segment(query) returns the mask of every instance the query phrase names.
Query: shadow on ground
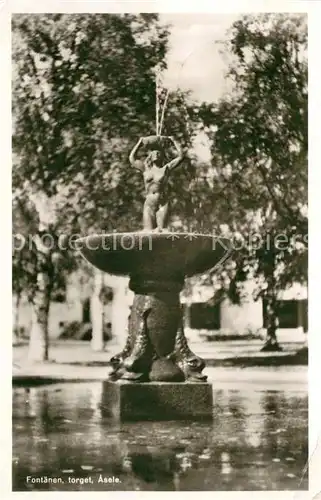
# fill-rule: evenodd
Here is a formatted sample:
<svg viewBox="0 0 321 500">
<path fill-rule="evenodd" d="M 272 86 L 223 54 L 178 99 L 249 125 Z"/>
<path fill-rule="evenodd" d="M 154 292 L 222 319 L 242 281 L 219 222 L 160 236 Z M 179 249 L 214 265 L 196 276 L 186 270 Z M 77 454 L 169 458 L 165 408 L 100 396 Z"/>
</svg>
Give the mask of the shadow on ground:
<svg viewBox="0 0 321 500">
<path fill-rule="evenodd" d="M 304 347 L 294 353 L 280 354 L 281 353 L 261 356 L 263 355 L 240 356 L 221 359 L 206 359 L 206 365 L 209 367 L 230 367 L 235 366 L 239 367 L 268 366 L 306 365 L 308 365 L 308 347 Z M 76 366 L 83 366 L 102 367 L 110 365 L 109 361 L 100 361 L 96 360 L 94 361 L 74 361 L 70 362 L 64 361 L 58 363 L 61 364 L 66 364 Z"/>
<path fill-rule="evenodd" d="M 249 356 L 239 357 L 227 358 L 220 360 L 207 360 L 207 366 L 220 366 L 224 367 L 231 366 L 245 367 L 254 366 L 277 366 L 300 365 L 308 365 L 308 348 L 304 347 L 299 350 L 293 354 L 282 354 L 277 356 L 273 354 L 262 357 L 263 356 L 255 356 L 247 357 Z"/>
</svg>

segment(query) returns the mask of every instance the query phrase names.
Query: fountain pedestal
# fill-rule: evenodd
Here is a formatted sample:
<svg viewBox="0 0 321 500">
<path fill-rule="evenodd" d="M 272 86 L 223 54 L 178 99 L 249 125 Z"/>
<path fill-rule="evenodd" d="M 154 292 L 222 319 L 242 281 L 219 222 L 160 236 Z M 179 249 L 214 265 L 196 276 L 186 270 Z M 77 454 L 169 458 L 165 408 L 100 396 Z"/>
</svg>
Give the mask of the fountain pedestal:
<svg viewBox="0 0 321 500">
<path fill-rule="evenodd" d="M 153 232 L 142 231 L 134 233 L 119 233 L 91 236 L 79 240 L 80 249 L 84 257 L 93 265 L 103 271 L 118 275 L 126 275 L 130 277 L 130 288 L 135 292 L 135 296 L 129 321 L 128 336 L 124 349 L 110 360 L 114 370 L 110 376 L 113 381 L 120 379 L 135 382 L 203 382 L 208 378 L 201 373 L 205 366 L 204 361 L 190 350 L 184 333 L 182 309 L 180 303 L 179 294 L 184 284 L 185 277 L 203 272 L 222 261 L 228 255 L 229 241 L 208 235 L 183 233 Z"/>
<path fill-rule="evenodd" d="M 97 268 L 111 274 L 130 277 L 130 287 L 135 293 L 131 314 L 129 320 L 127 340 L 123 350 L 111 359 L 113 370 L 105 386 L 103 406 L 107 412 L 122 419 L 165 419 L 212 418 L 212 386 L 206 383 L 207 377 L 201 373 L 206 365 L 201 358 L 191 351 L 184 333 L 182 309 L 180 303 L 179 294 L 184 284 L 185 277 L 204 272 L 221 262 L 229 254 L 229 241 L 208 235 L 183 233 L 155 232 L 142 231 L 133 233 L 116 233 L 91 236 L 78 240 L 79 248 L 84 257 Z"/>
<path fill-rule="evenodd" d="M 103 413 L 106 417 L 110 417 L 124 421 L 151 420 L 186 420 L 190 419 L 195 420 L 205 420 L 212 419 L 213 413 L 213 392 L 212 385 L 207 383 L 192 383 L 186 382 L 182 383 L 168 382 L 129 383 L 120 380 L 116 382 L 108 381 L 104 382 L 101 408 Z"/>
<path fill-rule="evenodd" d="M 184 276 L 178 275 L 166 276 L 166 272 L 161 276 L 141 274 L 131 276 L 130 287 L 135 293 L 131 314 L 129 319 L 128 338 L 125 347 L 122 352 L 112 358 L 111 362 L 114 370 L 110 378 L 117 379 L 147 382 L 145 381 L 181 382 L 191 379 L 198 382 L 206 380 L 206 376 L 200 374 L 205 365 L 203 360 L 189 350 L 184 334 L 182 309 L 180 304 L 179 295 L 184 282 Z"/>
</svg>

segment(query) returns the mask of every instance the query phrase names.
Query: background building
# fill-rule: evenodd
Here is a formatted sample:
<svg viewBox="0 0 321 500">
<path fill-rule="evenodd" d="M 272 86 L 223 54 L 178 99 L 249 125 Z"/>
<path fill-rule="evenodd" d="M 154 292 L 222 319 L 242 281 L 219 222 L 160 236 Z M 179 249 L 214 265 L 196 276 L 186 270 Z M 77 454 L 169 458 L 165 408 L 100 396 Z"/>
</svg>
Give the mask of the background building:
<svg viewBox="0 0 321 500">
<path fill-rule="evenodd" d="M 265 303 L 261 299 L 254 301 L 252 293 L 252 285 L 250 281 L 246 286 L 244 294 L 240 305 L 234 304 L 220 291 L 214 291 L 212 286 L 193 286 L 188 295 L 182 294 L 181 299 L 184 309 L 185 326 L 188 337 L 195 340 L 211 340 L 217 336 L 234 336 L 239 337 L 250 336 L 265 337 Z M 91 325 L 95 319 L 95 305 L 93 301 L 93 282 L 79 272 L 73 274 L 69 277 L 64 293 L 51 303 L 49 318 L 49 337 L 58 339 L 60 336 L 81 338 L 88 341 L 91 337 Z M 308 304 L 306 287 L 298 285 L 282 293 L 279 298 L 280 303 L 278 336 L 281 341 L 304 339 L 308 328 L 307 319 L 307 310 Z M 128 289 L 128 280 L 105 275 L 104 284 L 110 289 L 103 306 L 104 323 L 110 331 L 112 337 L 121 343 L 126 339 L 127 320 L 134 294 Z M 13 314 L 22 335 L 28 336 L 31 328 L 32 317 L 30 305 L 24 297 L 20 300 L 18 315 L 14 296 L 13 303 Z M 88 326 L 77 333 L 77 329 L 83 325 Z M 74 329 L 70 327 L 73 323 Z"/>
</svg>

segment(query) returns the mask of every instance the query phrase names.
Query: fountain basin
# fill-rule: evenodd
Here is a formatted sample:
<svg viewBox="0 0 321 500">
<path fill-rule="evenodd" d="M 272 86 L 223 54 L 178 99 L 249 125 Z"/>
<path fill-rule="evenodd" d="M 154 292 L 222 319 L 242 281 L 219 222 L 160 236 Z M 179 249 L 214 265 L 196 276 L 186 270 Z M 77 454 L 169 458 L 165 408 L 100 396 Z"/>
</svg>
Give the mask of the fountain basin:
<svg viewBox="0 0 321 500">
<path fill-rule="evenodd" d="M 215 369 L 209 369 L 209 378 L 213 385 L 213 419 L 202 421 L 188 420 L 120 422 L 106 415 L 104 382 L 67 383 L 41 387 L 15 388 L 13 392 L 13 420 L 12 491 L 101 491 L 111 494 L 116 491 L 167 491 L 245 491 L 288 490 L 295 497 L 295 490 L 309 490 L 307 467 L 308 457 L 308 396 L 305 384 L 281 382 L 288 379 L 282 368 L 277 381 L 261 382 L 249 373 L 245 375 L 248 383 L 241 382 L 237 375 L 228 385 Z M 28 476 L 45 477 L 61 477 L 64 483 L 52 484 L 26 481 Z M 118 476 L 121 482 L 113 484 L 98 482 L 101 474 L 107 477 Z M 91 476 L 93 482 L 71 483 L 68 478 L 87 478 Z"/>
<path fill-rule="evenodd" d="M 182 280 L 187 277 L 204 272 L 222 263 L 229 255 L 231 251 L 231 244 L 230 239 L 195 233 L 150 232 L 140 231 L 134 232 L 111 233 L 91 235 L 77 240 L 77 247 L 87 261 L 102 271 L 121 276 L 143 276 L 161 282 L 167 278 Z"/>
</svg>

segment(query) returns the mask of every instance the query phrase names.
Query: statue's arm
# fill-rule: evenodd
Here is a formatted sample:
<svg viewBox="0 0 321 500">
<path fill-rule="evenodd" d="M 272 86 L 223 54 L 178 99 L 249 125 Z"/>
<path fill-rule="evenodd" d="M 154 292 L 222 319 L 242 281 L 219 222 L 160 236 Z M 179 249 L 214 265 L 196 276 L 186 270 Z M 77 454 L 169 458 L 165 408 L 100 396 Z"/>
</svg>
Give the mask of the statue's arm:
<svg viewBox="0 0 321 500">
<path fill-rule="evenodd" d="M 143 138 L 140 138 L 139 140 L 132 150 L 129 156 L 129 161 L 131 165 L 132 166 L 137 169 L 139 170 L 143 170 L 144 165 L 143 161 L 139 160 L 136 159 L 136 154 L 138 150 L 143 143 Z"/>
<path fill-rule="evenodd" d="M 184 152 L 180 146 L 177 141 L 174 140 L 174 138 L 170 137 L 170 139 L 174 145 L 177 151 L 177 155 L 176 158 L 175 158 L 167 164 L 167 168 L 170 170 L 174 169 L 175 168 L 179 165 L 180 165 L 182 161 L 183 161 L 185 156 Z"/>
</svg>

